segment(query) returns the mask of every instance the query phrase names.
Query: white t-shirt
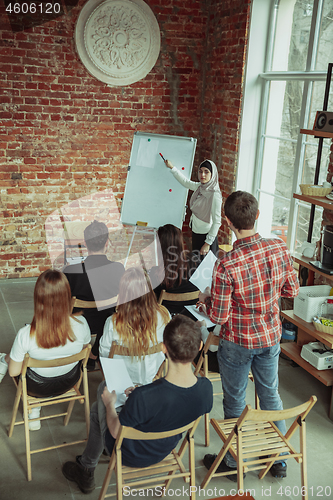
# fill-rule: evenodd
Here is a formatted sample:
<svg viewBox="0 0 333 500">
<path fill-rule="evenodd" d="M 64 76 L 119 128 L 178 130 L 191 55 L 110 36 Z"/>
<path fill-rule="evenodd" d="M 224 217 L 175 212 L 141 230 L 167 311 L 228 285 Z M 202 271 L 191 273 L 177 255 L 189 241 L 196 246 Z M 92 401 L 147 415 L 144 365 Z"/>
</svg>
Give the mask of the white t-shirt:
<svg viewBox="0 0 333 500">
<path fill-rule="evenodd" d="M 30 331 L 31 326 L 27 325 L 19 330 L 14 341 L 10 354 L 10 358 L 16 362 L 23 362 L 26 352 L 31 357 L 40 360 L 48 360 L 71 356 L 80 352 L 85 344 L 89 344 L 91 337 L 90 329 L 86 320 L 83 316 L 74 318 L 70 317 L 70 324 L 76 339 L 74 342 L 67 341 L 66 345 L 47 349 L 38 347 L 36 341 L 35 335 L 31 336 Z M 30 368 L 43 377 L 53 377 L 65 374 L 72 370 L 76 363 L 68 365 L 50 368 Z"/>
<path fill-rule="evenodd" d="M 165 358 L 162 352 L 151 354 L 140 359 L 117 355 L 113 358 L 123 358 L 127 369 L 133 384 L 141 384 L 143 385 L 151 383 L 159 368 Z M 108 358 L 112 342 L 115 341 L 122 345 L 118 334 L 113 325 L 112 316 L 106 319 L 106 321 L 104 326 L 103 335 L 100 340 L 99 353 L 101 357 Z M 156 331 L 157 343 L 163 342 L 163 332 L 166 325 L 163 320 L 160 312 L 157 312 L 157 327 Z M 169 312 L 169 320 L 171 319 Z"/>
</svg>

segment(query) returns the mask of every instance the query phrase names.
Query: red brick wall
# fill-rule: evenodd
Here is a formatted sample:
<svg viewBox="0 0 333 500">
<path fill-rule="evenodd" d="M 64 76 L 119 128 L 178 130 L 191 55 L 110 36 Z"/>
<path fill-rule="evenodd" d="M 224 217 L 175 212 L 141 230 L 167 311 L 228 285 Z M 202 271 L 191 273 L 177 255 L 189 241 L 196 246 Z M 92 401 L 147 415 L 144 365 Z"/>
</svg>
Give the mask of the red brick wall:
<svg viewBox="0 0 333 500">
<path fill-rule="evenodd" d="M 208 44 L 207 51 L 209 55 L 208 64 L 205 70 L 205 85 L 203 115 L 201 135 L 201 149 L 203 156 L 211 156 L 220 169 L 220 183 L 223 200 L 234 190 L 236 174 L 238 143 L 243 83 L 250 8 L 250 0 L 239 1 L 223 0 L 214 4 L 214 9 L 210 13 L 208 25 Z M 220 238 L 223 243 L 228 243 L 229 231 L 224 222 L 220 231 Z"/>
<path fill-rule="evenodd" d="M 216 1 L 211 4 L 203 0 L 148 0 L 161 29 L 161 52 L 155 67 L 143 80 L 129 86 L 112 88 L 90 76 L 78 57 L 75 49 L 74 32 L 76 19 L 85 2 L 81 0 L 71 8 L 68 0 L 62 0 L 63 13 L 57 18 L 32 18 L 32 26 L 26 17 L 13 24 L 14 15 L 9 19 L 5 11 L 5 4 L 0 4 L 0 100 L 1 139 L 0 158 L 1 217 L 0 222 L 0 277 L 35 276 L 50 265 L 44 225 L 48 216 L 68 203 L 101 190 L 112 189 L 119 204 L 123 194 L 133 134 L 135 130 L 198 137 L 196 165 L 206 157 L 213 159 L 220 170 L 221 188 L 224 195 L 232 191 L 234 185 L 244 61 L 246 46 L 248 15 L 250 0 Z M 220 236 L 221 241 L 227 242 L 228 232 L 223 226 Z"/>
</svg>

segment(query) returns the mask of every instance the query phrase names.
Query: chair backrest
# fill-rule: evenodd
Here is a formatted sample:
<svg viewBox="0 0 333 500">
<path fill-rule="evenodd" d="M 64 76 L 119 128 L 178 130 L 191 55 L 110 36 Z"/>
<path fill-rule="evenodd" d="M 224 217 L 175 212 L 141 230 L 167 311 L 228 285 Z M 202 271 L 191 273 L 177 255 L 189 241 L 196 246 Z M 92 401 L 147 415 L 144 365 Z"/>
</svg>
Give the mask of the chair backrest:
<svg viewBox="0 0 333 500">
<path fill-rule="evenodd" d="M 111 347 L 108 358 L 112 358 L 116 355 L 126 356 L 130 356 L 128 348 L 117 344 L 116 341 L 112 341 Z M 153 380 L 161 378 L 165 376 L 168 370 L 168 361 L 166 357 L 158 369 L 156 374 Z M 145 353 L 145 355 L 156 354 L 154 353 L 162 352 L 162 342 L 154 345 L 150 347 Z M 139 358 L 142 355 L 138 355 Z"/>
<path fill-rule="evenodd" d="M 113 341 L 111 347 L 109 354 L 109 358 L 113 358 L 115 354 L 116 355 L 126 356 L 130 356 L 129 350 L 127 347 L 120 345 L 115 341 Z M 162 342 L 159 343 L 154 345 L 150 347 L 149 348 L 145 353 L 145 355 L 155 354 L 156 353 L 162 351 Z M 140 358 L 141 356 L 138 355 Z"/>
<path fill-rule="evenodd" d="M 233 245 L 227 244 L 221 244 L 223 245 L 219 245 L 219 249 L 225 252 L 228 252 L 233 249 Z"/>
<path fill-rule="evenodd" d="M 195 368 L 194 375 L 197 376 L 202 369 L 202 366 L 206 360 L 207 362 L 207 366 L 204 366 L 204 376 L 207 376 L 208 366 L 208 361 L 206 357 L 207 351 L 208 351 L 210 346 L 212 345 L 216 345 L 218 346 L 220 341 L 220 337 L 214 334 L 214 332 L 210 332 L 208 336 L 203 349 L 201 353 Z"/>
<path fill-rule="evenodd" d="M 91 345 L 89 344 L 80 351 L 80 352 L 71 356 L 49 360 L 38 360 L 29 356 L 29 354 L 26 354 L 23 362 L 21 375 L 25 378 L 26 371 L 28 367 L 39 368 L 48 368 L 68 365 L 69 364 L 76 363 L 82 360 L 83 362 L 82 366 L 85 367 L 88 360 L 91 349 Z"/>
<path fill-rule="evenodd" d="M 177 435 L 190 430 L 190 436 L 192 436 L 201 418 L 201 416 L 195 420 L 186 425 L 176 429 L 168 431 L 154 432 L 143 432 L 138 430 L 131 427 L 121 426 L 118 432 L 115 447 L 119 449 L 124 438 L 135 440 L 154 440 L 161 439 Z"/>
<path fill-rule="evenodd" d="M 309 400 L 301 405 L 287 409 L 281 410 L 258 410 L 254 409 L 249 405 L 246 406 L 238 420 L 235 427 L 240 429 L 246 421 L 257 422 L 273 422 L 283 420 L 285 420 L 296 417 L 286 434 L 286 438 L 289 439 L 300 425 L 316 402 L 318 397 L 312 395 Z"/>
<path fill-rule="evenodd" d="M 186 302 L 192 300 L 198 299 L 200 291 L 201 290 L 196 290 L 192 292 L 182 293 L 171 293 L 167 292 L 164 290 L 162 290 L 159 297 L 158 302 L 160 305 L 165 300 L 169 301 L 178 302 Z"/>
<path fill-rule="evenodd" d="M 109 299 L 108 299 L 96 301 L 87 301 L 79 299 L 75 297 L 73 297 L 74 304 L 73 307 L 76 308 L 86 309 L 85 308 L 91 309 L 95 309 L 99 307 L 104 307 L 108 306 L 111 307 L 117 305 L 118 295 Z"/>
</svg>

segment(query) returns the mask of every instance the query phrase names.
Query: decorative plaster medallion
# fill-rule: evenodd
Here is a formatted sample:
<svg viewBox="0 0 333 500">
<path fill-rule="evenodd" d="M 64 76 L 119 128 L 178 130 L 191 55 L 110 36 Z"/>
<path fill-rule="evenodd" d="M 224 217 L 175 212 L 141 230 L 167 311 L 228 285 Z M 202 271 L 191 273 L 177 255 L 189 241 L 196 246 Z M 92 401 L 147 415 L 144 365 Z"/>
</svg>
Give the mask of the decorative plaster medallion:
<svg viewBox="0 0 333 500">
<path fill-rule="evenodd" d="M 120 86 L 129 85 L 143 78 L 151 71 L 157 60 L 160 50 L 160 31 L 156 18 L 148 5 L 142 0 L 88 0 L 79 15 L 76 26 L 75 39 L 77 50 L 80 58 L 85 67 L 94 77 L 112 86 Z"/>
</svg>

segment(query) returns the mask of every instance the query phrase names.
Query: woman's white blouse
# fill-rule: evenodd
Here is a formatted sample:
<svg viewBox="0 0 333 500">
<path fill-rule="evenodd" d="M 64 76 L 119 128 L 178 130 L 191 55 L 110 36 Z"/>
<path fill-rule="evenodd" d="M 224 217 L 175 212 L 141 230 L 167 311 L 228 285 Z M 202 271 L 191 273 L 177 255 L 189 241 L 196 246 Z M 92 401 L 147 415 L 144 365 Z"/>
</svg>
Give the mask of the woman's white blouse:
<svg viewBox="0 0 333 500">
<path fill-rule="evenodd" d="M 114 358 L 123 358 L 130 377 L 134 385 L 138 384 L 143 385 L 151 383 L 161 365 L 165 358 L 162 352 L 151 354 L 139 359 L 125 356 L 116 355 Z M 99 353 L 100 357 L 108 358 L 113 340 L 122 345 L 117 331 L 114 327 L 111 315 L 106 321 L 104 327 L 103 334 L 100 340 Z M 156 328 L 157 343 L 163 342 L 163 333 L 165 326 L 161 313 L 157 311 L 157 330 Z M 171 319 L 170 314 L 168 319 Z"/>
<path fill-rule="evenodd" d="M 208 223 L 201 220 L 193 214 L 191 215 L 190 224 L 191 228 L 194 233 L 201 234 L 207 234 L 205 242 L 210 245 L 214 242 L 221 224 L 222 195 L 217 191 L 214 194 L 210 218 L 210 222 Z M 188 179 L 174 166 L 171 170 L 172 173 L 177 180 L 181 184 L 186 188 L 195 191 L 198 189 L 201 183 L 193 181 Z"/>
</svg>

